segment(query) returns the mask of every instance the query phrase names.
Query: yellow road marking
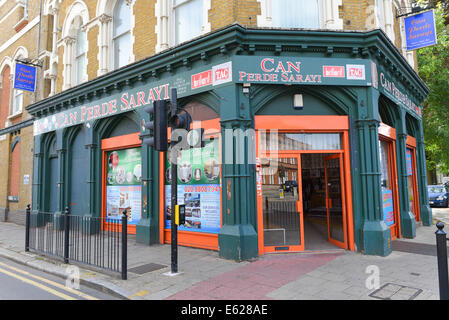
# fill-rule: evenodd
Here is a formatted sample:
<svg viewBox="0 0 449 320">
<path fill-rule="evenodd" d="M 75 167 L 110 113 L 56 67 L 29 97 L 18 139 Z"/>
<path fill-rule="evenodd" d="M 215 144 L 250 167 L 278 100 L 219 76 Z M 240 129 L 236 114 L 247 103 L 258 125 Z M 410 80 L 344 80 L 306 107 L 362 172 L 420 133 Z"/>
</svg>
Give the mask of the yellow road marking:
<svg viewBox="0 0 449 320">
<path fill-rule="evenodd" d="M 1 262 L 0 261 L 0 265 L 20 273 L 47 283 L 76 295 L 89 300 L 99 300 L 99 299 L 83 293 L 77 290 L 70 288 L 58 283 L 48 279 L 35 275 L 23 270 L 10 266 L 7 265 Z"/>
<path fill-rule="evenodd" d="M 75 298 L 71 297 L 53 289 L 34 281 L 15 274 L 4 269 L 0 268 L 0 272 L 1 272 L 15 278 L 32 285 L 59 297 L 66 300 L 78 300 Z"/>
<path fill-rule="evenodd" d="M 128 299 L 130 299 L 136 296 L 137 296 L 141 297 L 146 295 L 150 293 L 148 292 L 150 291 L 144 290 L 141 291 L 136 293 L 129 296 Z"/>
</svg>

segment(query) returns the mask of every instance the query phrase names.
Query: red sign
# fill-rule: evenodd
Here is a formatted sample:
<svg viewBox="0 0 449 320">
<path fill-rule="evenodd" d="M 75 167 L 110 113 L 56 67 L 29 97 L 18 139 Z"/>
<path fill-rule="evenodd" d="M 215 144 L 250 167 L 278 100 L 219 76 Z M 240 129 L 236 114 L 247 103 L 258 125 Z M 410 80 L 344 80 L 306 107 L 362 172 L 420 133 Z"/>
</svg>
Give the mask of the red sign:
<svg viewBox="0 0 449 320">
<path fill-rule="evenodd" d="M 323 77 L 331 77 L 344 78 L 345 76 L 345 67 L 343 66 L 323 66 Z"/>
<path fill-rule="evenodd" d="M 191 76 L 191 87 L 192 89 L 196 89 L 202 87 L 213 84 L 212 83 L 212 70 L 209 70 L 202 72 Z"/>
</svg>

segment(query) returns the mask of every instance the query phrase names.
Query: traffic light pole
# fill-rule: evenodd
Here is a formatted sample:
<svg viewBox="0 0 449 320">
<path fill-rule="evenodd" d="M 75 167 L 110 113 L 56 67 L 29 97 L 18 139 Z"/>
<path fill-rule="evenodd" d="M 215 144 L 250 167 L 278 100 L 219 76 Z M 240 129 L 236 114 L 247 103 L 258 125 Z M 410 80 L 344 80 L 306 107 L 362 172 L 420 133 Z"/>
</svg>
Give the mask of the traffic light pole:
<svg viewBox="0 0 449 320">
<path fill-rule="evenodd" d="M 170 154 L 169 160 L 172 161 L 171 166 L 171 273 L 174 274 L 178 272 L 178 242 L 177 225 L 175 220 L 176 216 L 177 194 L 177 154 L 175 155 Z M 171 102 L 171 109 L 172 115 L 176 114 L 177 110 L 177 97 L 176 88 L 172 89 Z M 176 124 L 173 123 L 171 126 L 172 134 L 176 128 Z M 171 141 L 172 151 L 175 152 L 173 147 L 178 142 Z"/>
</svg>

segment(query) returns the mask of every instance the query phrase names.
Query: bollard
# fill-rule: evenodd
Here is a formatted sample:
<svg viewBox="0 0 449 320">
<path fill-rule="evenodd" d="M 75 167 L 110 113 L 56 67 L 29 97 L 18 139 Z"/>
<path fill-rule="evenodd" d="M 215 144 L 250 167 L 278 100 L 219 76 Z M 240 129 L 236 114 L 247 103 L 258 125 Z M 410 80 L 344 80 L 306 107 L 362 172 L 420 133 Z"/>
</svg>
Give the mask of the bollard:
<svg viewBox="0 0 449 320">
<path fill-rule="evenodd" d="M 30 204 L 28 204 L 26 210 L 26 226 L 25 243 L 25 251 L 27 252 L 29 251 L 30 235 L 30 218 L 31 208 Z"/>
<path fill-rule="evenodd" d="M 65 212 L 65 229 L 64 236 L 65 236 L 64 243 L 64 263 L 68 264 L 69 260 L 69 239 L 70 219 L 70 212 L 69 207 L 66 207 Z"/>
<path fill-rule="evenodd" d="M 438 230 L 435 232 L 436 236 L 437 255 L 438 265 L 439 289 L 440 293 L 440 300 L 449 300 L 449 284 L 448 273 L 447 240 L 445 231 L 443 231 L 444 225 L 441 221 L 436 224 Z"/>
<path fill-rule="evenodd" d="M 127 212 L 126 208 L 123 212 L 122 219 L 122 270 L 121 274 L 122 280 L 127 280 Z"/>
</svg>

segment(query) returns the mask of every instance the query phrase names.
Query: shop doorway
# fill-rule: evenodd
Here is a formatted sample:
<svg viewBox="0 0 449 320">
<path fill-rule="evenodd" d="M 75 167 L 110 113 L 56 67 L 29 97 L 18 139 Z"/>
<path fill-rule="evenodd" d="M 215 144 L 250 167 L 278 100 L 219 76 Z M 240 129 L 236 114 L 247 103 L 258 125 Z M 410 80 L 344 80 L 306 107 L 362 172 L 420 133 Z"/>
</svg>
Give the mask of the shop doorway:
<svg viewBox="0 0 449 320">
<path fill-rule="evenodd" d="M 296 251 L 310 250 L 315 251 L 342 248 L 346 248 L 346 239 L 345 208 L 343 172 L 343 158 L 341 154 L 317 153 L 301 153 L 293 155 L 283 155 L 277 158 L 268 158 L 262 161 L 261 167 L 263 210 L 263 235 L 265 252 Z"/>
</svg>

